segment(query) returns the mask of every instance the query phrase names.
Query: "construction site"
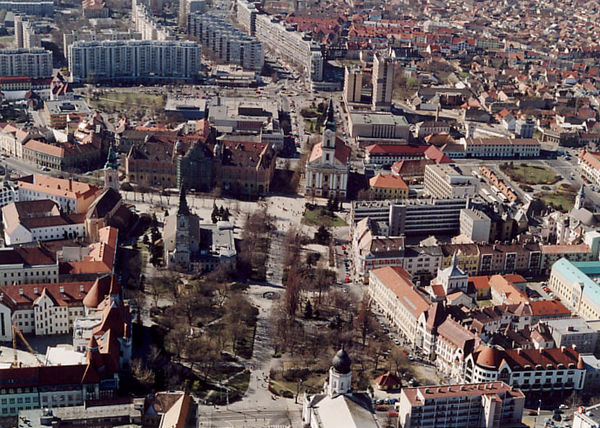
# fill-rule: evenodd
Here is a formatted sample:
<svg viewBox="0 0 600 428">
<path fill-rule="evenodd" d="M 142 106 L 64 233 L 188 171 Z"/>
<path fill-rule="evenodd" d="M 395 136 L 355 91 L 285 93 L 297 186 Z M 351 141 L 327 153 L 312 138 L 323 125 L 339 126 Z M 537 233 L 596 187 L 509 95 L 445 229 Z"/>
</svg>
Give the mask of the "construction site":
<svg viewBox="0 0 600 428">
<path fill-rule="evenodd" d="M 44 339 L 36 337 L 31 338 L 38 349 L 44 349 L 45 354 L 36 351 L 17 327 L 13 325 L 13 337 L 12 346 L 0 345 L 0 369 L 4 369 L 14 367 L 37 367 L 45 365 L 58 365 L 81 364 L 85 363 L 85 354 L 74 351 L 72 344 L 65 344 L 35 343 L 39 339 Z M 59 337 L 54 338 L 60 341 Z"/>
</svg>

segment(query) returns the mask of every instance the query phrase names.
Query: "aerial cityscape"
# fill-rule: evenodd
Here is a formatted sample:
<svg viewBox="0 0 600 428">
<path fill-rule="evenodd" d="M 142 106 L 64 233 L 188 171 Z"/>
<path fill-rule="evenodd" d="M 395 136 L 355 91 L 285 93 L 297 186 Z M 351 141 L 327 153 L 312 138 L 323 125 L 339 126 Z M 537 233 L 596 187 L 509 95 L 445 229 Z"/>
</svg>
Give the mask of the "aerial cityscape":
<svg viewBox="0 0 600 428">
<path fill-rule="evenodd" d="M 523 427 L 600 428 L 600 4 L 588 1 L 531 0 L 523 2 L 377 0 L 0 0 L 0 428 L 120 427 L 157 428 L 494 428 Z"/>
</svg>

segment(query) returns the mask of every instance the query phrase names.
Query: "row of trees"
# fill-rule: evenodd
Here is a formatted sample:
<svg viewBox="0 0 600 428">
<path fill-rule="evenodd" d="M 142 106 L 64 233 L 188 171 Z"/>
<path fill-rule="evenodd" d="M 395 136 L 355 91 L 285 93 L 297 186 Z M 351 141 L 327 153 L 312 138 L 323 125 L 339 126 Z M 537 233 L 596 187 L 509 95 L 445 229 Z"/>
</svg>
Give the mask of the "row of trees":
<svg viewBox="0 0 600 428">
<path fill-rule="evenodd" d="M 266 270 L 268 255 L 271 239 L 271 235 L 274 229 L 273 221 L 272 217 L 268 214 L 266 208 L 262 208 L 247 216 L 242 233 L 242 241 L 240 244 L 240 251 L 238 255 L 238 272 L 245 278 L 261 281 L 266 280 Z"/>
</svg>

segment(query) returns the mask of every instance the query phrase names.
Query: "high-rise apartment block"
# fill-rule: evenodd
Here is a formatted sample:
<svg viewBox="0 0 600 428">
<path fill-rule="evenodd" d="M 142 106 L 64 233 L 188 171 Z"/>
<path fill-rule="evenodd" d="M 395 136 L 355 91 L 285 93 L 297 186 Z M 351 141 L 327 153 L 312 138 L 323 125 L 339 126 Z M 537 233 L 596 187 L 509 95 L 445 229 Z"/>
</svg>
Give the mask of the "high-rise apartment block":
<svg viewBox="0 0 600 428">
<path fill-rule="evenodd" d="M 132 0 L 132 20 L 135 26 L 135 31 L 141 33 L 143 40 L 156 40 L 160 41 L 175 40 L 176 38 L 173 32 L 171 29 L 162 25 L 155 20 L 149 7 L 138 0 Z"/>
<path fill-rule="evenodd" d="M 63 48 L 66 56 L 68 55 L 69 45 L 77 41 L 83 41 L 87 42 L 92 41 L 121 40 L 142 40 L 142 36 L 141 33 L 131 30 L 125 31 L 118 31 L 114 29 L 109 30 L 105 29 L 100 31 L 92 30 L 74 30 L 70 33 L 63 33 Z"/>
<path fill-rule="evenodd" d="M 236 17 L 238 24 L 248 32 L 251 36 L 255 36 L 256 28 L 256 17 L 258 13 L 256 6 L 248 1 L 244 0 L 239 0 L 235 2 L 236 12 Z"/>
<path fill-rule="evenodd" d="M 197 13 L 204 13 L 206 10 L 206 0 L 179 0 L 178 23 L 181 27 L 186 28 L 188 24 L 188 18 L 190 14 Z"/>
<path fill-rule="evenodd" d="M 34 78 L 46 78 L 52 76 L 52 52 L 39 48 L 27 49 L 24 48 L 20 49 L 0 49 L 0 77 L 27 76 Z"/>
<path fill-rule="evenodd" d="M 345 70 L 344 88 L 343 93 L 344 99 L 346 103 L 358 103 L 361 101 L 362 81 L 362 70 L 358 67 L 346 67 Z"/>
<path fill-rule="evenodd" d="M 0 0 L 0 9 L 19 14 L 42 16 L 52 16 L 54 13 L 54 5 L 53 1 L 47 0 L 6 0 Z"/>
<path fill-rule="evenodd" d="M 122 40 L 124 41 L 80 42 L 75 42 L 68 48 L 69 68 L 74 82 L 84 82 L 90 79 L 105 81 L 104 80 L 138 81 L 144 79 L 171 80 L 190 80 L 196 77 L 201 67 L 201 48 L 197 43 L 189 41 L 176 41 Z"/>
<path fill-rule="evenodd" d="M 16 15 L 14 19 L 15 35 L 15 42 L 17 48 L 26 48 L 24 49 L 41 48 L 41 43 L 40 38 L 31 22 L 23 19 L 20 15 Z"/>
<path fill-rule="evenodd" d="M 372 110 L 382 110 L 387 111 L 391 110 L 394 72 L 394 63 L 392 59 L 380 53 L 376 53 L 373 60 L 372 83 Z"/>
<path fill-rule="evenodd" d="M 254 5 L 245 0 L 236 0 L 237 19 L 241 26 L 260 41 L 287 60 L 303 67 L 312 80 L 316 82 L 323 81 L 323 75 L 324 61 L 320 45 L 311 39 L 309 35 L 298 32 L 286 25 L 277 18 L 257 11 Z"/>
<path fill-rule="evenodd" d="M 262 43 L 254 38 L 247 35 L 232 25 L 220 18 L 210 14 L 192 14 L 188 16 L 188 34 L 196 38 L 220 58 L 228 63 L 239 65 L 246 69 L 258 71 L 262 70 L 264 63 L 264 55 Z"/>
</svg>

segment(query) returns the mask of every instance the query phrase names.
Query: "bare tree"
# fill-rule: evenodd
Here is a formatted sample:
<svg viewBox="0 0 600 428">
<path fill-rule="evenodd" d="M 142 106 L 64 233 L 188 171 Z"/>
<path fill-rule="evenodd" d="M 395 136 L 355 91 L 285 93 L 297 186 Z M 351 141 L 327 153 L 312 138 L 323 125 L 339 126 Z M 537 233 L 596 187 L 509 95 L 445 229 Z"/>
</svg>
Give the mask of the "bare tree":
<svg viewBox="0 0 600 428">
<path fill-rule="evenodd" d="M 300 303 L 300 297 L 302 289 L 302 284 L 304 280 L 297 265 L 292 265 L 288 273 L 285 285 L 285 306 L 288 316 L 295 317 L 297 311 Z"/>
<path fill-rule="evenodd" d="M 130 365 L 132 374 L 135 379 L 147 388 L 151 387 L 155 381 L 155 375 L 154 371 L 147 366 L 146 362 L 142 359 L 137 358 L 132 360 Z"/>
<path fill-rule="evenodd" d="M 355 324 L 356 328 L 360 331 L 362 344 L 363 348 L 366 344 L 366 340 L 367 336 L 373 329 L 373 318 L 371 310 L 371 300 L 369 296 L 365 294 L 360 304 L 358 314 L 355 320 Z"/>
</svg>

